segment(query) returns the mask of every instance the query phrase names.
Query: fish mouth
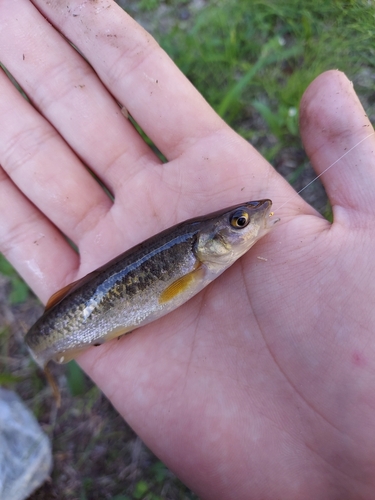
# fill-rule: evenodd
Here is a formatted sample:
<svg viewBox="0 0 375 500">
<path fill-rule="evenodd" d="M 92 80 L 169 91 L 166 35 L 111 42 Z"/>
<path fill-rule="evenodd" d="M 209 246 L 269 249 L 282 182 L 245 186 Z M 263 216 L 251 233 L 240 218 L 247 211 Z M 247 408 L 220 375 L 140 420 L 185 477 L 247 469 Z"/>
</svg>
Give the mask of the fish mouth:
<svg viewBox="0 0 375 500">
<path fill-rule="evenodd" d="M 269 199 L 261 199 L 263 200 L 248 202 L 246 205 L 252 210 L 258 214 L 257 218 L 260 224 L 260 227 L 263 227 L 267 232 L 272 229 L 275 224 L 280 221 L 280 217 L 273 218 L 274 214 L 271 210 L 272 205 L 272 201 Z"/>
<path fill-rule="evenodd" d="M 265 226 L 268 230 L 272 229 L 275 224 L 280 221 L 280 218 L 278 217 L 274 217 L 274 212 L 271 211 L 272 205 L 272 201 L 270 200 L 266 200 L 269 201 L 269 205 L 266 210 L 265 217 Z"/>
</svg>

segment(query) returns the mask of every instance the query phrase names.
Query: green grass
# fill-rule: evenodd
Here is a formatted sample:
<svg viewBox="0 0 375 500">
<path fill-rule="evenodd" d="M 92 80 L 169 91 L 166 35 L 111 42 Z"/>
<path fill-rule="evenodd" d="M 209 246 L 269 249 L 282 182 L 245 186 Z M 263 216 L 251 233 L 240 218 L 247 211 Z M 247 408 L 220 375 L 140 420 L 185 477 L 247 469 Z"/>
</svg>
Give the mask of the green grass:
<svg viewBox="0 0 375 500">
<path fill-rule="evenodd" d="M 374 68 L 375 9 L 371 2 L 361 1 L 290 0 L 284 3 L 274 0 L 219 0 L 208 2 L 204 8 L 184 22 L 178 20 L 166 33 L 158 30 L 158 26 L 154 25 L 154 34 L 162 46 L 218 113 L 247 139 L 256 143 L 260 136 L 274 135 L 278 145 L 271 153 L 262 150 L 271 161 L 282 147 L 298 143 L 298 108 L 301 97 L 308 84 L 319 74 L 328 69 L 336 68 L 345 71 L 352 80 L 366 67 Z M 172 9 L 178 10 L 181 2 L 169 2 Z M 259 117 L 264 127 L 259 131 Z"/>
<path fill-rule="evenodd" d="M 307 87 L 316 76 L 329 69 L 341 69 L 357 84 L 356 89 L 367 105 L 374 107 L 373 97 L 370 103 L 374 88 L 361 88 L 360 78 L 366 69 L 375 70 L 375 6 L 367 0 L 344 1 L 306 0 L 290 0 L 283 2 L 276 0 L 223 0 L 209 1 L 200 9 L 194 9 L 188 1 L 174 0 L 159 2 L 152 0 L 143 0 L 129 9 L 130 14 L 135 13 L 142 18 L 142 11 L 147 20 L 146 24 L 154 36 L 183 72 L 204 96 L 214 109 L 237 131 L 246 139 L 253 143 L 269 161 L 277 163 L 277 157 L 281 150 L 291 146 L 301 148 L 298 126 L 298 111 L 301 98 Z M 168 23 L 164 22 L 168 15 L 173 20 Z M 292 173 L 294 181 L 299 176 Z"/>
<path fill-rule="evenodd" d="M 0 254 L 0 274 L 9 277 L 11 287 L 9 296 L 9 300 L 11 304 L 15 304 L 24 302 L 27 298 L 29 294 L 29 289 L 27 285 L 17 273 L 11 265 L 5 258 L 4 256 Z"/>
</svg>

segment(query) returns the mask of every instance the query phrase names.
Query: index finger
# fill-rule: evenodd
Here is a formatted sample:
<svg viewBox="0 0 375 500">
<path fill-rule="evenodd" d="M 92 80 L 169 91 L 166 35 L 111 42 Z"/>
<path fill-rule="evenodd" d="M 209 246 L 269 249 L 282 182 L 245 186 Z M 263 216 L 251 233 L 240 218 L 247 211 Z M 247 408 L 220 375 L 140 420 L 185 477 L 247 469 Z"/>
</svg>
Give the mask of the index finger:
<svg viewBox="0 0 375 500">
<path fill-rule="evenodd" d="M 271 198 L 278 206 L 295 192 L 290 186 L 249 143 L 238 136 L 214 111 L 151 36 L 111 0 L 92 2 L 73 0 L 68 4 L 61 0 L 48 1 L 42 0 L 32 0 L 45 17 L 81 51 L 106 87 L 126 108 L 169 161 L 167 172 L 163 172 L 164 187 L 169 184 L 168 197 L 172 192 L 171 206 L 183 206 L 188 207 L 187 217 L 206 211 L 208 195 L 211 211 L 246 199 Z M 311 213 L 311 208 L 298 196 L 288 206 L 288 213 Z M 184 205 L 178 198 L 182 195 L 189 198 Z M 165 197 L 166 190 L 154 189 Z M 203 208 L 199 208 L 204 195 Z M 147 184 L 143 177 L 142 185 Z M 277 214 L 283 217 L 284 211 Z"/>
<path fill-rule="evenodd" d="M 184 151 L 185 147 L 225 126 L 223 122 L 152 37 L 116 4 L 110 0 L 98 3 L 73 0 L 67 5 L 65 1 L 46 2 L 41 0 L 32 1 L 48 19 L 61 32 L 80 50 L 89 61 L 102 81 L 112 93 L 128 110 L 145 132 L 169 160 L 176 158 Z"/>
</svg>

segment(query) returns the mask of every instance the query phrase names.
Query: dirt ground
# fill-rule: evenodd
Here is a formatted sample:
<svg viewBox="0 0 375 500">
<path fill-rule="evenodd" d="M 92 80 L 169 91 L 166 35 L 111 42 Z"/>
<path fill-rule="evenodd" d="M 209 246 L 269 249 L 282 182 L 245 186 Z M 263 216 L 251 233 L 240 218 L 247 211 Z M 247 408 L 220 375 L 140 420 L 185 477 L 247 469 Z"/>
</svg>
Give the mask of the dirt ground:
<svg viewBox="0 0 375 500">
<path fill-rule="evenodd" d="M 84 376 L 83 384 L 78 395 L 74 396 L 69 386 L 66 366 L 53 365 L 53 371 L 62 389 L 62 407 L 57 410 L 51 391 L 42 373 L 31 359 L 23 342 L 23 334 L 41 314 L 44 309 L 37 299 L 31 295 L 23 304 L 13 305 L 8 300 L 11 289 L 11 283 L 9 279 L 0 275 L 0 374 L 9 376 L 8 384 L 3 380 L 3 386 L 15 390 L 37 417 L 39 422 L 52 441 L 54 466 L 51 479 L 29 498 L 33 500 L 70 499 L 111 499 L 118 495 L 118 500 L 134 498 L 165 499 L 192 499 L 196 497 L 183 485 L 174 476 L 143 444 L 96 387 Z"/>
</svg>

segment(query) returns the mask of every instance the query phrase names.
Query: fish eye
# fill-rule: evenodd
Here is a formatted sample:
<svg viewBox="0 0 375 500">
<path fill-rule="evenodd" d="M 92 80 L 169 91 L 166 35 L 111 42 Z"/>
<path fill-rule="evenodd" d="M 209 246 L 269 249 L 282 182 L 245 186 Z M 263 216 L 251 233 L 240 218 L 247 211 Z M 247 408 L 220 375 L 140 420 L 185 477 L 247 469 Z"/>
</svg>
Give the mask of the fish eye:
<svg viewBox="0 0 375 500">
<path fill-rule="evenodd" d="M 237 210 L 231 215 L 230 219 L 230 223 L 233 227 L 237 229 L 241 229 L 247 226 L 250 221 L 250 219 L 249 215 L 246 211 L 242 210 Z"/>
</svg>

